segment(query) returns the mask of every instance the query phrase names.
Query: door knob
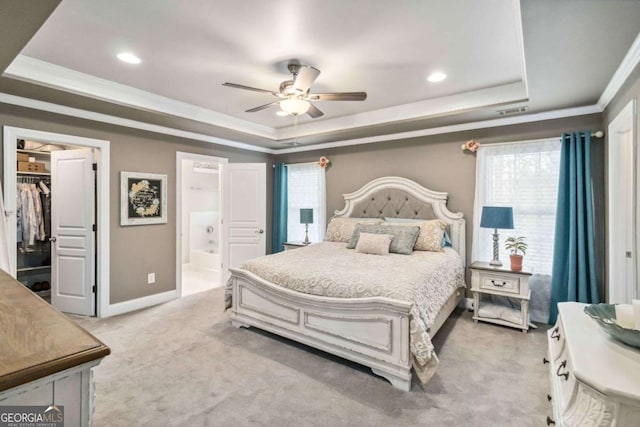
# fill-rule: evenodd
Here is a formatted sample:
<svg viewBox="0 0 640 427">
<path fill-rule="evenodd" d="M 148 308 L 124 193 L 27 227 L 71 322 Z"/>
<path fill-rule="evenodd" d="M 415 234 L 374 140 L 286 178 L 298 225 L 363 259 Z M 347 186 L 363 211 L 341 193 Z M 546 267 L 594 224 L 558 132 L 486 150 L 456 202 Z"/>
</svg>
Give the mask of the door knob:
<svg viewBox="0 0 640 427">
<path fill-rule="evenodd" d="M 49 238 L 49 241 L 52 242 L 56 242 L 57 240 L 58 239 L 54 236 L 53 236 Z"/>
<path fill-rule="evenodd" d="M 255 231 L 255 233 L 262 234 L 264 233 L 264 230 L 262 229 L 257 230 L 259 231 Z"/>
</svg>

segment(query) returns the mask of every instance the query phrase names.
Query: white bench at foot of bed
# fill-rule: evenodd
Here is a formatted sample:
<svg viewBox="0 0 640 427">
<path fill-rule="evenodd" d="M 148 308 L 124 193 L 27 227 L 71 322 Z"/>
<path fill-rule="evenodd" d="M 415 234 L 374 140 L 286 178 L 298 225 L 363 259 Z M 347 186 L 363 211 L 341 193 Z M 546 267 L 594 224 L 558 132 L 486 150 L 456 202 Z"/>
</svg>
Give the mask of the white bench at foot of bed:
<svg viewBox="0 0 640 427">
<path fill-rule="evenodd" d="M 232 303 L 231 312 L 232 324 L 237 327 L 253 326 L 370 367 L 373 372 L 389 380 L 394 387 L 406 391 L 411 389 L 411 356 L 409 348 L 409 314 L 411 303 L 380 297 L 351 299 L 327 297 L 304 294 L 277 286 L 245 270 L 232 269 Z"/>
</svg>

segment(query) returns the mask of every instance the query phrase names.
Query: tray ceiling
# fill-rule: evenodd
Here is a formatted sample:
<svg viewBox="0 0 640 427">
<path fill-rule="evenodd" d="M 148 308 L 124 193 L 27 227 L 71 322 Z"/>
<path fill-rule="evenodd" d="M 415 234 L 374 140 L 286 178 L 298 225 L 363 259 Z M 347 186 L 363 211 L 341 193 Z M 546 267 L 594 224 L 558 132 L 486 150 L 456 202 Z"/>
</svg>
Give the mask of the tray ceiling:
<svg viewBox="0 0 640 427">
<path fill-rule="evenodd" d="M 380 0 L 303 2 L 291 0 L 189 1 L 189 7 L 171 0 L 90 2 L 83 0 L 64 0 L 2 75 L 102 101 L 197 122 L 219 129 L 240 141 L 271 147 L 278 141 L 320 142 L 385 133 L 384 127 L 415 129 L 418 123 L 422 129 L 470 117 L 495 120 L 497 111 L 508 106 L 527 106 L 530 112 L 594 105 L 640 30 L 640 9 L 637 2 L 494 0 L 407 1 L 390 3 Z M 365 102 L 315 102 L 325 114 L 322 118 L 276 116 L 277 107 L 250 114 L 243 111 L 276 100 L 270 95 L 223 87 L 220 83 L 231 82 L 273 90 L 290 77 L 285 65 L 293 58 L 322 70 L 312 89 L 316 92 L 365 91 L 369 94 Z M 131 51 L 143 60 L 138 66 L 116 60 L 117 53 Z M 433 71 L 445 72 L 448 78 L 438 84 L 426 81 Z M 586 57 L 593 48 L 599 49 L 596 57 Z"/>
</svg>

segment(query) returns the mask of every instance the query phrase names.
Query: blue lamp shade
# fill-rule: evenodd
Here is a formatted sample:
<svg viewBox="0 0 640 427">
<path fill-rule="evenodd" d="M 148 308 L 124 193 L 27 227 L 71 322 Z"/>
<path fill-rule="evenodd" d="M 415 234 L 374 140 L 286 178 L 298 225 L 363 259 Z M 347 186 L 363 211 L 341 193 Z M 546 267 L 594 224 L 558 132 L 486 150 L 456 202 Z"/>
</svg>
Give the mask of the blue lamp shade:
<svg viewBox="0 0 640 427">
<path fill-rule="evenodd" d="M 503 229 L 514 229 L 513 220 L 513 211 L 512 207 L 503 207 L 483 206 L 480 227 L 484 228 Z"/>
<path fill-rule="evenodd" d="M 304 209 L 300 209 L 300 223 L 303 224 L 312 224 L 313 222 L 313 209 L 306 209 L 302 208 Z"/>
</svg>

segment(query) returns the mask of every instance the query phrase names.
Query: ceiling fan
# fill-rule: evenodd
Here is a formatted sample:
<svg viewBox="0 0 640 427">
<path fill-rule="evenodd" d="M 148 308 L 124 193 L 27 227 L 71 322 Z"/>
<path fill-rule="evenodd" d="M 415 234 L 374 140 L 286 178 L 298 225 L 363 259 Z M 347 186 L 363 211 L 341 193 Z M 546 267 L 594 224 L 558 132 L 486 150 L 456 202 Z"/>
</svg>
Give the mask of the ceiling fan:
<svg viewBox="0 0 640 427">
<path fill-rule="evenodd" d="M 279 91 L 274 91 L 263 89 L 227 82 L 223 83 L 223 86 L 271 94 L 279 99 L 276 101 L 247 110 L 246 112 L 256 112 L 274 106 L 279 106 L 284 113 L 295 116 L 307 113 L 312 118 L 316 118 L 325 114 L 310 102 L 313 101 L 364 101 L 367 96 L 366 92 L 310 93 L 311 86 L 320 74 L 319 70 L 311 66 L 294 63 L 288 63 L 288 69 L 292 75 L 292 79 L 284 81 L 280 84 Z"/>
</svg>

